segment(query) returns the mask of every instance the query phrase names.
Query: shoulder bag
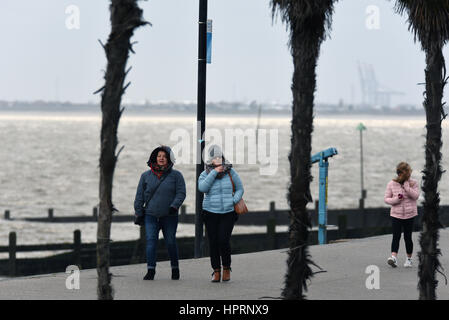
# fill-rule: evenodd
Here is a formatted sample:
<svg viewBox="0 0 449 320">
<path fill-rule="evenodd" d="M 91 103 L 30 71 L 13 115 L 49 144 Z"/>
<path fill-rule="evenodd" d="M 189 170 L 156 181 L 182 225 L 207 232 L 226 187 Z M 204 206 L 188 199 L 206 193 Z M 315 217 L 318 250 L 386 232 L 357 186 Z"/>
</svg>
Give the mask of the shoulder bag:
<svg viewBox="0 0 449 320">
<path fill-rule="evenodd" d="M 248 211 L 245 201 L 244 202 L 243 198 L 236 204 L 234 204 L 234 209 L 236 213 L 240 215 L 243 214 L 247 213 Z M 233 188 L 233 196 L 235 192 L 235 185 L 233 181 L 232 176 L 230 172 L 228 172 L 228 173 L 230 177 Z"/>
</svg>

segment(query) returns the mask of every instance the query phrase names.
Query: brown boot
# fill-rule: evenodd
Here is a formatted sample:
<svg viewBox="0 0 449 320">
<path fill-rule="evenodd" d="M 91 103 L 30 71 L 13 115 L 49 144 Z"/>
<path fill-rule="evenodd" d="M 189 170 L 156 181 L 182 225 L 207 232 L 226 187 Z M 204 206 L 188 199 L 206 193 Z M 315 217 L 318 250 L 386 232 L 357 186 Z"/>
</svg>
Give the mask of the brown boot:
<svg viewBox="0 0 449 320">
<path fill-rule="evenodd" d="M 213 278 L 212 278 L 211 282 L 220 282 L 221 274 L 221 269 L 214 269 L 214 272 L 212 274 Z"/>
<path fill-rule="evenodd" d="M 223 275 L 222 279 L 225 283 L 225 281 L 229 281 L 231 277 L 230 274 L 232 270 L 231 267 L 223 267 Z"/>
</svg>

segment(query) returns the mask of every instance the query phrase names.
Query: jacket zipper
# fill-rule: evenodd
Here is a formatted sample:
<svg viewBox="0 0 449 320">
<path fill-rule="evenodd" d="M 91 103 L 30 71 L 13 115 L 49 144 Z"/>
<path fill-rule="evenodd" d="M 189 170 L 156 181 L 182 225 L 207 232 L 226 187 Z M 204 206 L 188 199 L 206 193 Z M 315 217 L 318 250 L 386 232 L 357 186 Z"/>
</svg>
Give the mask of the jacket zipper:
<svg viewBox="0 0 449 320">
<path fill-rule="evenodd" d="M 223 195 L 222 189 L 223 189 L 222 185 L 223 179 L 220 179 L 220 191 L 221 205 L 221 209 L 224 210 L 223 198 L 222 194 Z"/>
<path fill-rule="evenodd" d="M 405 191 L 401 185 L 401 191 L 403 195 L 402 207 L 403 211 L 403 215 L 405 218 L 405 206 L 404 202 L 405 198 Z"/>
</svg>

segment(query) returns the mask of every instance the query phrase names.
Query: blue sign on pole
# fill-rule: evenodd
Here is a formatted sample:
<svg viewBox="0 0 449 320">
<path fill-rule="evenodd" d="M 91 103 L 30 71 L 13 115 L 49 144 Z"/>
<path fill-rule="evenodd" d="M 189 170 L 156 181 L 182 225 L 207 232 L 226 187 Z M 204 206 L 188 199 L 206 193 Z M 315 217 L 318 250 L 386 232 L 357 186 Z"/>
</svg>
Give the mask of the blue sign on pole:
<svg viewBox="0 0 449 320">
<path fill-rule="evenodd" d="M 208 19 L 210 20 L 207 20 L 207 53 L 206 60 L 207 64 L 211 64 L 211 55 L 212 37 L 212 20 Z"/>
</svg>

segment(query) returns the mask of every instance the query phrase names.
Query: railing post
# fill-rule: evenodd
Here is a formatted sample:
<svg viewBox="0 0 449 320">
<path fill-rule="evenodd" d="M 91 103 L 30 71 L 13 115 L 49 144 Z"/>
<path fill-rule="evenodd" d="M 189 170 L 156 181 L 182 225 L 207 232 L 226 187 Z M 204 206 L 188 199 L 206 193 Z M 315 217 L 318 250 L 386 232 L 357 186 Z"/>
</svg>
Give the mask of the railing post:
<svg viewBox="0 0 449 320">
<path fill-rule="evenodd" d="M 14 232 L 10 232 L 9 235 L 9 274 L 11 277 L 15 277 L 17 273 L 16 256 L 17 246 L 16 237 L 16 233 Z"/>
<path fill-rule="evenodd" d="M 267 229 L 268 249 L 272 250 L 277 249 L 276 228 L 277 218 L 276 220 L 275 202 L 271 200 L 270 205 L 270 209 L 269 216 L 266 222 Z"/>
<path fill-rule="evenodd" d="M 54 216 L 54 212 L 53 208 L 49 208 L 48 211 L 48 219 L 51 221 L 53 221 Z"/>
<path fill-rule="evenodd" d="M 205 224 L 204 225 L 204 232 L 203 237 L 204 241 L 203 246 L 203 250 L 202 252 L 204 257 L 205 257 L 209 256 L 210 250 L 209 241 L 209 237 L 207 232 L 207 228 Z"/>
<path fill-rule="evenodd" d="M 183 223 L 184 222 L 186 221 L 186 205 L 182 204 L 184 205 L 181 205 L 180 211 L 179 222 Z"/>
<path fill-rule="evenodd" d="M 93 217 L 94 221 L 98 221 L 98 209 L 99 208 L 95 207 L 93 209 Z"/>
<path fill-rule="evenodd" d="M 73 250 L 74 258 L 74 264 L 81 268 L 81 244 L 82 246 L 81 239 L 81 231 L 79 230 L 75 230 L 74 233 L 74 252 Z"/>
<path fill-rule="evenodd" d="M 359 209 L 363 210 L 365 206 L 364 205 L 364 199 L 362 198 L 360 199 L 359 200 Z"/>
<path fill-rule="evenodd" d="M 4 217 L 5 220 L 10 220 L 10 211 L 9 210 L 5 210 Z"/>
<path fill-rule="evenodd" d="M 347 216 L 345 215 L 339 215 L 338 218 L 338 238 L 341 239 L 345 239 L 347 236 Z"/>
<path fill-rule="evenodd" d="M 272 218 L 268 219 L 267 220 L 267 233 L 268 245 L 268 249 L 271 250 L 277 249 L 276 236 L 276 220 Z"/>
<path fill-rule="evenodd" d="M 270 203 L 270 207 L 269 212 L 270 210 L 270 215 L 275 216 L 276 213 L 275 212 L 276 208 L 275 210 L 275 201 L 271 201 Z"/>
<path fill-rule="evenodd" d="M 139 247 L 140 251 L 138 257 L 139 255 L 139 261 L 140 263 L 145 262 L 146 258 L 146 232 L 145 225 L 141 225 L 143 226 L 140 226 L 140 245 Z"/>
<path fill-rule="evenodd" d="M 316 226 L 318 226 L 319 209 L 319 200 L 315 200 L 314 218 L 313 224 Z"/>
<path fill-rule="evenodd" d="M 139 238 L 136 240 L 130 262 L 130 264 L 137 264 L 145 261 L 145 226 L 143 225 L 139 227 Z"/>
<path fill-rule="evenodd" d="M 368 236 L 367 232 L 366 219 L 367 218 L 366 215 L 364 199 L 362 198 L 363 199 L 359 199 L 359 208 L 360 212 L 362 215 L 362 231 L 365 236 Z"/>
</svg>

